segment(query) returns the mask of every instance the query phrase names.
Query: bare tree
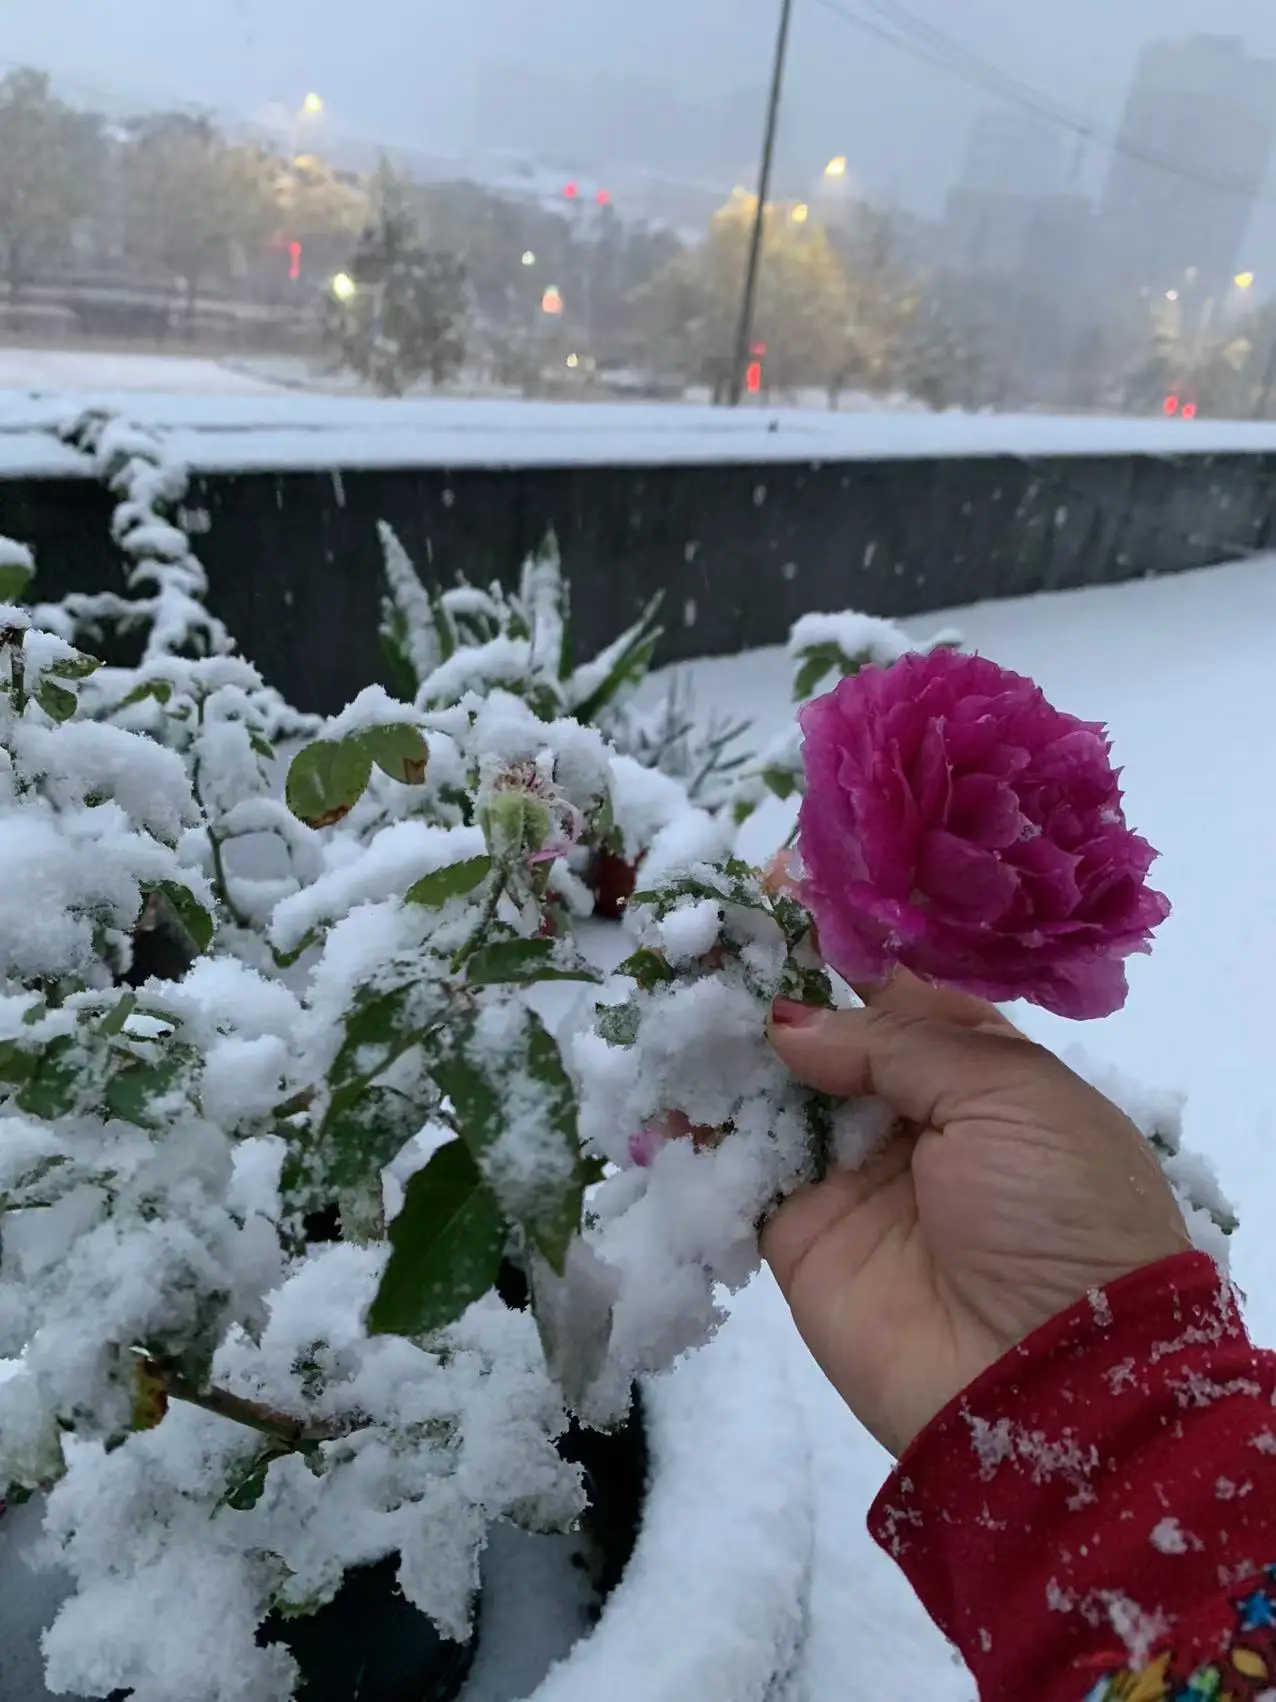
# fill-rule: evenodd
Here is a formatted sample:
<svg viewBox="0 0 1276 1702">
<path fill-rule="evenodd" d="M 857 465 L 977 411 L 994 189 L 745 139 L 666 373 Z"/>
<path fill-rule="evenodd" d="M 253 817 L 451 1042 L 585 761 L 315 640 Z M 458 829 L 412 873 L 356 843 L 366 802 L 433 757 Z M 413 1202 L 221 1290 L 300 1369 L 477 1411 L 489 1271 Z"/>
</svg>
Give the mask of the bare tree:
<svg viewBox="0 0 1276 1702">
<path fill-rule="evenodd" d="M 188 329 L 193 322 L 199 290 L 211 281 L 227 279 L 243 259 L 260 249 L 278 230 L 282 216 L 277 197 L 277 174 L 269 160 L 255 149 L 230 144 L 207 120 L 172 114 L 138 123 L 120 161 L 124 246 L 129 258 L 165 275 L 182 289 Z"/>
<path fill-rule="evenodd" d="M 0 254 L 11 301 L 45 266 L 70 252 L 76 224 L 93 210 L 100 159 L 100 121 L 67 105 L 53 95 L 48 76 L 25 68 L 0 79 Z"/>
</svg>

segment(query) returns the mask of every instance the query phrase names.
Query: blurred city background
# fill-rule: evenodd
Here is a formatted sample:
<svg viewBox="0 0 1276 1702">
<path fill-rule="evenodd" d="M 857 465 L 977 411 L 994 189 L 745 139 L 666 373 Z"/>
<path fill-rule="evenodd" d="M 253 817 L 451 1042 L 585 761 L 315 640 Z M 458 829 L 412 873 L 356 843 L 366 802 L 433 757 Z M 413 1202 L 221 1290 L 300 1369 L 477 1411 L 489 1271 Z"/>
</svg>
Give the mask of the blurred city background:
<svg viewBox="0 0 1276 1702">
<path fill-rule="evenodd" d="M 398 1 L 193 0 L 179 11 L 152 0 L 66 0 L 7 23 L 0 77 L 0 346 L 16 350 L 197 357 L 270 386 L 371 393 L 731 400 L 782 0 L 655 0 L 634 17 L 576 0 L 494 0 L 457 9 Z M 1276 414 L 1276 19 L 1268 0 L 1144 1 L 1079 0 L 1066 15 L 1017 0 L 800 0 L 793 13 L 742 382 L 745 403 L 1264 417 Z"/>
</svg>

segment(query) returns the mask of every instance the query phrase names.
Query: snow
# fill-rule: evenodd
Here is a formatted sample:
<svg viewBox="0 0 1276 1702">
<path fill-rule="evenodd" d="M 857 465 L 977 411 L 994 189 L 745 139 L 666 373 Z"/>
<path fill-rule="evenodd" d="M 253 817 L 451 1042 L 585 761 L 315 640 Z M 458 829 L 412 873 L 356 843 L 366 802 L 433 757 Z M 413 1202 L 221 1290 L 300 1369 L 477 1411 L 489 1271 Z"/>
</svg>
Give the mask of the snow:
<svg viewBox="0 0 1276 1702">
<path fill-rule="evenodd" d="M 0 348 L 0 391 L 14 390 L 45 394 L 56 392 L 136 392 L 246 396 L 278 394 L 278 386 L 208 358 L 89 351 Z"/>
<path fill-rule="evenodd" d="M 76 459 L 44 435 L 85 405 L 116 408 L 142 427 L 161 430 L 175 452 L 197 471 L 428 465 L 446 467 L 703 464 L 902 459 L 936 456 L 1062 456 L 1270 453 L 1276 448 L 1276 425 L 1260 422 L 912 412 L 887 409 L 849 413 L 794 408 L 717 409 L 699 404 L 576 403 L 316 395 L 286 391 L 207 359 L 0 350 L 0 469 L 7 473 L 75 470 Z"/>
</svg>

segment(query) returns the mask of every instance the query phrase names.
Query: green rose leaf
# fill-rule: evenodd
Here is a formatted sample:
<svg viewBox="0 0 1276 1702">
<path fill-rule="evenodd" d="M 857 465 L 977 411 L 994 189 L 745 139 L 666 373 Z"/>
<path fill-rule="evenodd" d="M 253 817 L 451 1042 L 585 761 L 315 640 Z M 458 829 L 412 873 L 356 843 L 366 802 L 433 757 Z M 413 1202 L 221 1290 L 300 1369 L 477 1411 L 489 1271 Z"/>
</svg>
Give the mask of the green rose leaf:
<svg viewBox="0 0 1276 1702">
<path fill-rule="evenodd" d="M 355 736 L 357 743 L 372 762 L 391 778 L 405 785 L 421 785 L 425 780 L 429 756 L 428 747 L 420 731 L 413 726 L 399 723 L 366 730 Z"/>
<path fill-rule="evenodd" d="M 60 659 L 49 664 L 42 672 L 63 680 L 82 680 L 98 670 L 102 665 L 99 659 L 78 653 L 76 656 Z"/>
<path fill-rule="evenodd" d="M 482 855 L 431 872 L 412 885 L 405 895 L 406 901 L 436 908 L 440 907 L 453 898 L 465 896 L 476 888 L 491 872 L 492 863 L 490 856 Z"/>
<path fill-rule="evenodd" d="M 570 1244 L 580 1227 L 585 1187 L 576 1132 L 576 1097 L 555 1041 L 536 1014 L 520 1006 L 516 1008 L 519 1027 L 506 1032 L 498 1049 L 488 1043 L 479 1013 L 467 1012 L 450 1028 L 433 1068 L 435 1079 L 452 1104 L 457 1129 L 509 1218 L 521 1224 L 542 1256 L 561 1276 Z M 529 1079 L 540 1091 L 529 1092 Z M 528 1148 L 535 1156 L 529 1165 Z"/>
<path fill-rule="evenodd" d="M 32 1116 L 51 1119 L 67 1114 L 75 1108 L 81 1097 L 81 1076 L 85 1060 L 82 1054 L 77 1054 L 76 1042 L 71 1035 L 55 1038 L 39 1056 L 17 1098 L 18 1107 Z"/>
<path fill-rule="evenodd" d="M 75 713 L 78 706 L 78 700 L 74 693 L 50 679 L 43 679 L 37 686 L 34 693 L 35 699 L 47 715 L 56 722 L 62 723 L 68 721 Z"/>
<path fill-rule="evenodd" d="M 466 1144 L 458 1139 L 441 1148 L 407 1184 L 403 1209 L 388 1228 L 392 1252 L 366 1320 L 369 1334 L 427 1335 L 448 1326 L 494 1286 L 506 1242 L 506 1224 L 500 1208 Z"/>
<path fill-rule="evenodd" d="M 466 966 L 468 983 L 472 987 L 492 985 L 529 985 L 549 981 L 601 982 L 602 976 L 588 964 L 565 959 L 560 944 L 552 940 L 507 939 L 496 941 L 481 948 L 470 957 Z"/>
<path fill-rule="evenodd" d="M 664 957 L 658 952 L 649 948 L 641 948 L 619 965 L 615 973 L 636 980 L 643 989 L 647 990 L 676 981 L 677 973 Z"/>
<path fill-rule="evenodd" d="M 119 707 L 123 708 L 135 705 L 149 699 L 154 700 L 165 706 L 170 700 L 173 692 L 172 683 L 162 678 L 143 682 L 132 689 L 120 702 Z"/>
<path fill-rule="evenodd" d="M 10 559 L 0 563 L 0 603 L 15 604 L 22 602 L 35 571 L 31 561 Z"/>
<path fill-rule="evenodd" d="M 198 953 L 202 955 L 208 951 L 216 930 L 216 919 L 194 896 L 187 888 L 176 882 L 162 882 L 158 888 L 170 910 Z"/>
<path fill-rule="evenodd" d="M 103 1097 L 105 1108 L 110 1116 L 141 1127 L 152 1125 L 157 1117 L 153 1102 L 166 1096 L 180 1079 L 185 1063 L 182 1053 L 174 1051 L 153 1063 L 126 1056 L 122 1068 L 107 1083 Z"/>
<path fill-rule="evenodd" d="M 629 1047 L 636 1044 L 641 1022 L 641 1009 L 635 997 L 621 1004 L 596 1006 L 595 1028 L 597 1032 L 607 1044 L 618 1047 Z"/>
<path fill-rule="evenodd" d="M 361 736 L 339 741 L 319 741 L 304 748 L 290 765 L 285 792 L 286 802 L 292 813 L 312 828 L 321 828 L 341 821 L 361 798 L 370 780 L 373 760 Z"/>
</svg>

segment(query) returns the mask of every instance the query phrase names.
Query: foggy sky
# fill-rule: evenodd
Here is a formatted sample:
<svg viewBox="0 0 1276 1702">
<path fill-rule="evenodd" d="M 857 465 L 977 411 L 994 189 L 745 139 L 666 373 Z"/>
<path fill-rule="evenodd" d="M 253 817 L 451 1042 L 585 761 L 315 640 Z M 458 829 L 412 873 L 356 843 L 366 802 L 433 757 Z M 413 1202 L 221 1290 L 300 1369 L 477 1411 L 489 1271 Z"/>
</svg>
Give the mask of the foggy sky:
<svg viewBox="0 0 1276 1702">
<path fill-rule="evenodd" d="M 779 0 L 40 0 L 0 0 L 0 70 L 21 62 L 41 64 L 70 82 L 68 91 L 88 100 L 96 92 L 145 104 L 192 102 L 245 118 L 274 103 L 293 107 L 311 87 L 324 94 L 332 130 L 394 145 L 453 154 L 475 145 L 476 76 L 485 62 L 502 61 L 567 75 L 583 89 L 598 72 L 639 78 L 706 102 L 764 85 Z M 875 193 L 890 191 L 919 211 L 935 212 L 959 165 L 969 121 L 996 101 L 840 22 L 809 0 L 799 0 L 786 107 L 787 156 L 810 153 L 813 172 L 831 152 L 846 152 L 859 179 Z M 1276 4 L 1271 0 L 1066 0 L 912 0 L 913 9 L 1005 68 L 1115 127 L 1139 46 L 1148 39 L 1207 31 L 1244 35 L 1251 50 L 1276 58 Z M 631 133 L 620 138 L 626 158 L 640 164 L 648 138 Z M 1092 184 L 1100 180 L 1107 160 L 1097 152 L 1086 174 Z"/>
</svg>

